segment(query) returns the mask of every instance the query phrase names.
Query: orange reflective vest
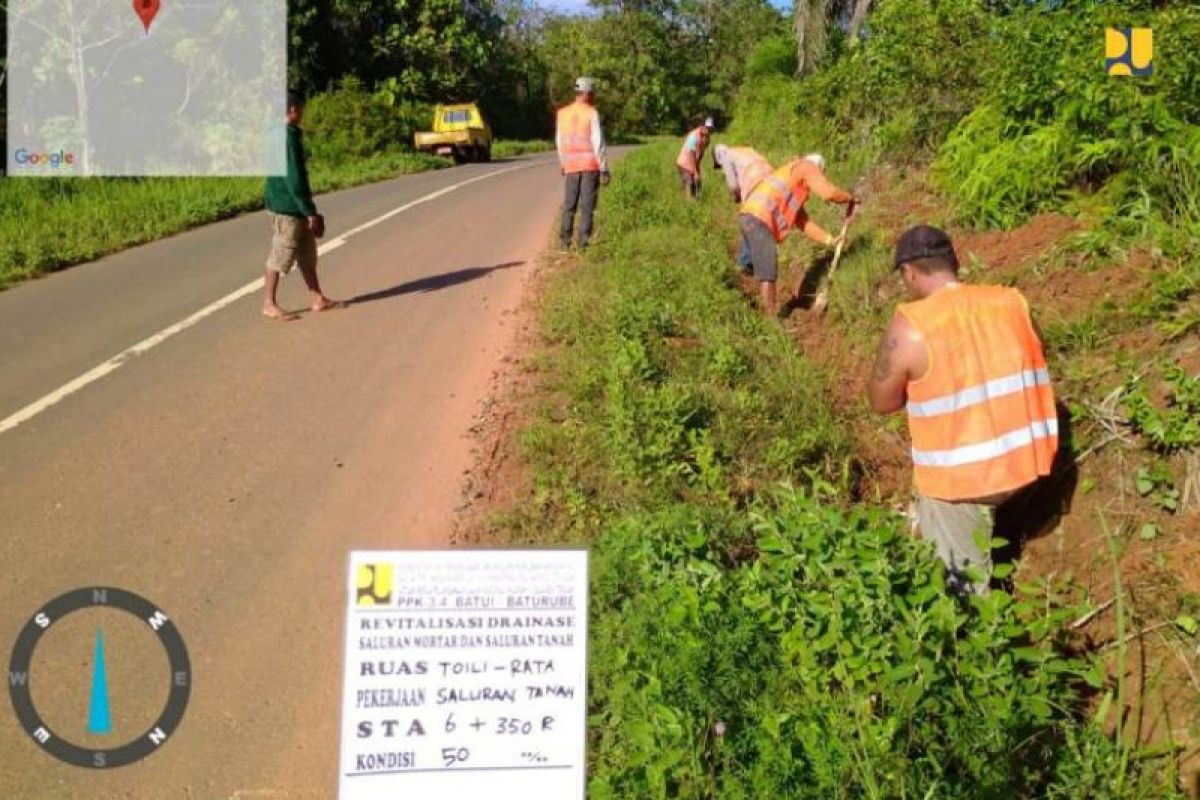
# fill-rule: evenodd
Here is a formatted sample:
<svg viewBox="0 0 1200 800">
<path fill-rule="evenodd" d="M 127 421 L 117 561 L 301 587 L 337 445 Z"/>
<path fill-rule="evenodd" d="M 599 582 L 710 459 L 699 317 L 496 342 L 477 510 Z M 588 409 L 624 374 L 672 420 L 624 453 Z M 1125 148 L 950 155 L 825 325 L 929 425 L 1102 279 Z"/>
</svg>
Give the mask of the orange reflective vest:
<svg viewBox="0 0 1200 800">
<path fill-rule="evenodd" d="M 731 147 L 726 150 L 726 157 L 732 161 L 736 175 L 738 186 L 743 198 L 748 197 L 763 179 L 773 172 L 771 165 L 759 152 L 752 148 L 746 147 Z"/>
<path fill-rule="evenodd" d="M 808 179 L 820 173 L 819 167 L 805 159 L 797 159 L 783 166 L 764 178 L 743 202 L 740 213 L 751 215 L 763 222 L 778 242 L 782 242 L 801 218 L 809 192 Z"/>
<path fill-rule="evenodd" d="M 560 157 L 564 170 L 567 174 L 599 171 L 601 166 L 594 148 L 592 136 L 593 126 L 597 121 L 597 110 L 592 106 L 580 100 L 559 109 L 557 116 L 557 124 L 559 135 Z"/>
<path fill-rule="evenodd" d="M 915 486 L 922 495 L 943 500 L 976 500 L 1012 492 L 1050 473 L 1058 442 L 1058 424 L 1053 390 L 1041 342 L 1033 328 L 1025 298 L 1015 289 L 991 286 L 951 285 L 923 300 L 900 305 L 899 311 L 923 338 L 928 354 L 928 372 L 907 386 L 907 410 L 911 436 Z"/>
<path fill-rule="evenodd" d="M 699 175 L 700 165 L 706 150 L 707 142 L 705 136 L 701 134 L 702 129 L 706 133 L 706 129 L 702 126 L 690 132 L 685 139 L 676 161 L 677 165 L 693 175 Z"/>
</svg>

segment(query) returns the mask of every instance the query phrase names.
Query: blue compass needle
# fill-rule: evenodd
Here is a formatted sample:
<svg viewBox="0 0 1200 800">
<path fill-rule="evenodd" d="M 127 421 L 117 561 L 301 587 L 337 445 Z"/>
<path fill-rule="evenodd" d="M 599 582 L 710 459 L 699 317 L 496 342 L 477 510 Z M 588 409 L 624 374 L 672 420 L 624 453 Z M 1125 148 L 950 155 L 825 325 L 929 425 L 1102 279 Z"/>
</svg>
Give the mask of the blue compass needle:
<svg viewBox="0 0 1200 800">
<path fill-rule="evenodd" d="M 102 629 L 97 628 L 95 654 L 92 677 L 91 697 L 89 707 L 87 730 L 89 734 L 101 735 L 110 734 L 112 729 Z"/>
</svg>

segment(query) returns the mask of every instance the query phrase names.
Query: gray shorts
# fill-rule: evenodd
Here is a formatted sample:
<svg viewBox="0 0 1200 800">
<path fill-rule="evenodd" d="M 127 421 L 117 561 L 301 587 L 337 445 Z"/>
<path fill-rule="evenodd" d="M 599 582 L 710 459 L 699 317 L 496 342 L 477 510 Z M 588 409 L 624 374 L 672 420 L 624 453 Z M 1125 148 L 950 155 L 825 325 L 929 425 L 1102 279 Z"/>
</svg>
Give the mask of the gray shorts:
<svg viewBox="0 0 1200 800">
<path fill-rule="evenodd" d="M 918 495 L 916 499 L 916 526 L 923 538 L 933 543 L 939 556 L 946 566 L 948 587 L 959 594 L 987 594 L 992 568 L 991 546 L 996 506 L 969 502 L 952 502 Z M 973 566 L 986 576 L 982 581 L 973 581 L 966 571 Z"/>
<path fill-rule="evenodd" d="M 778 248 L 773 234 L 761 220 L 749 214 L 739 214 L 739 225 L 744 238 L 748 245 L 755 278 L 760 281 L 775 282 L 778 278 L 778 269 L 777 258 Z"/>
</svg>

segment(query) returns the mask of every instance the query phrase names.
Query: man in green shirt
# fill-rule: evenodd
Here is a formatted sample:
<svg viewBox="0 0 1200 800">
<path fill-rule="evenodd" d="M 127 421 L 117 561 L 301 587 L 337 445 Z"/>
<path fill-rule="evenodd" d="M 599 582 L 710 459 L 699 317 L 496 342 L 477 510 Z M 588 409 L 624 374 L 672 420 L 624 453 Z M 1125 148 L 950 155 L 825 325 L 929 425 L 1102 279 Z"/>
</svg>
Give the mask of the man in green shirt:
<svg viewBox="0 0 1200 800">
<path fill-rule="evenodd" d="M 268 318 L 288 321 L 296 318 L 295 314 L 282 310 L 277 303 L 276 296 L 280 277 L 298 265 L 310 294 L 310 309 L 315 312 L 345 307 L 345 303 L 330 300 L 322 293 L 317 274 L 318 253 L 317 240 L 324 235 L 324 219 L 318 212 L 313 199 L 307 170 L 301 123 L 303 115 L 303 102 L 298 94 L 289 91 L 287 99 L 286 175 L 267 177 L 265 199 L 273 230 L 271 249 L 267 261 L 264 282 L 265 294 L 262 314 Z"/>
</svg>

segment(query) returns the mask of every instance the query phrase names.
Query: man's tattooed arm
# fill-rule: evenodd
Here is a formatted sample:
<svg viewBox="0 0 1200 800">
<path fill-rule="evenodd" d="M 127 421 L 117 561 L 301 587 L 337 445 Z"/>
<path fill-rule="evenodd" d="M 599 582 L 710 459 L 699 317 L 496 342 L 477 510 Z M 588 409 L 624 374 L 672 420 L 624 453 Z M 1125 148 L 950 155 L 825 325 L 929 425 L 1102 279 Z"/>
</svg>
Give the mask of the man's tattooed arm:
<svg viewBox="0 0 1200 800">
<path fill-rule="evenodd" d="M 898 339 L 889 332 L 881 341 L 877 351 L 872 377 L 873 381 L 878 382 L 884 381 L 892 375 L 894 370 L 894 354 L 899 345 Z"/>
</svg>

